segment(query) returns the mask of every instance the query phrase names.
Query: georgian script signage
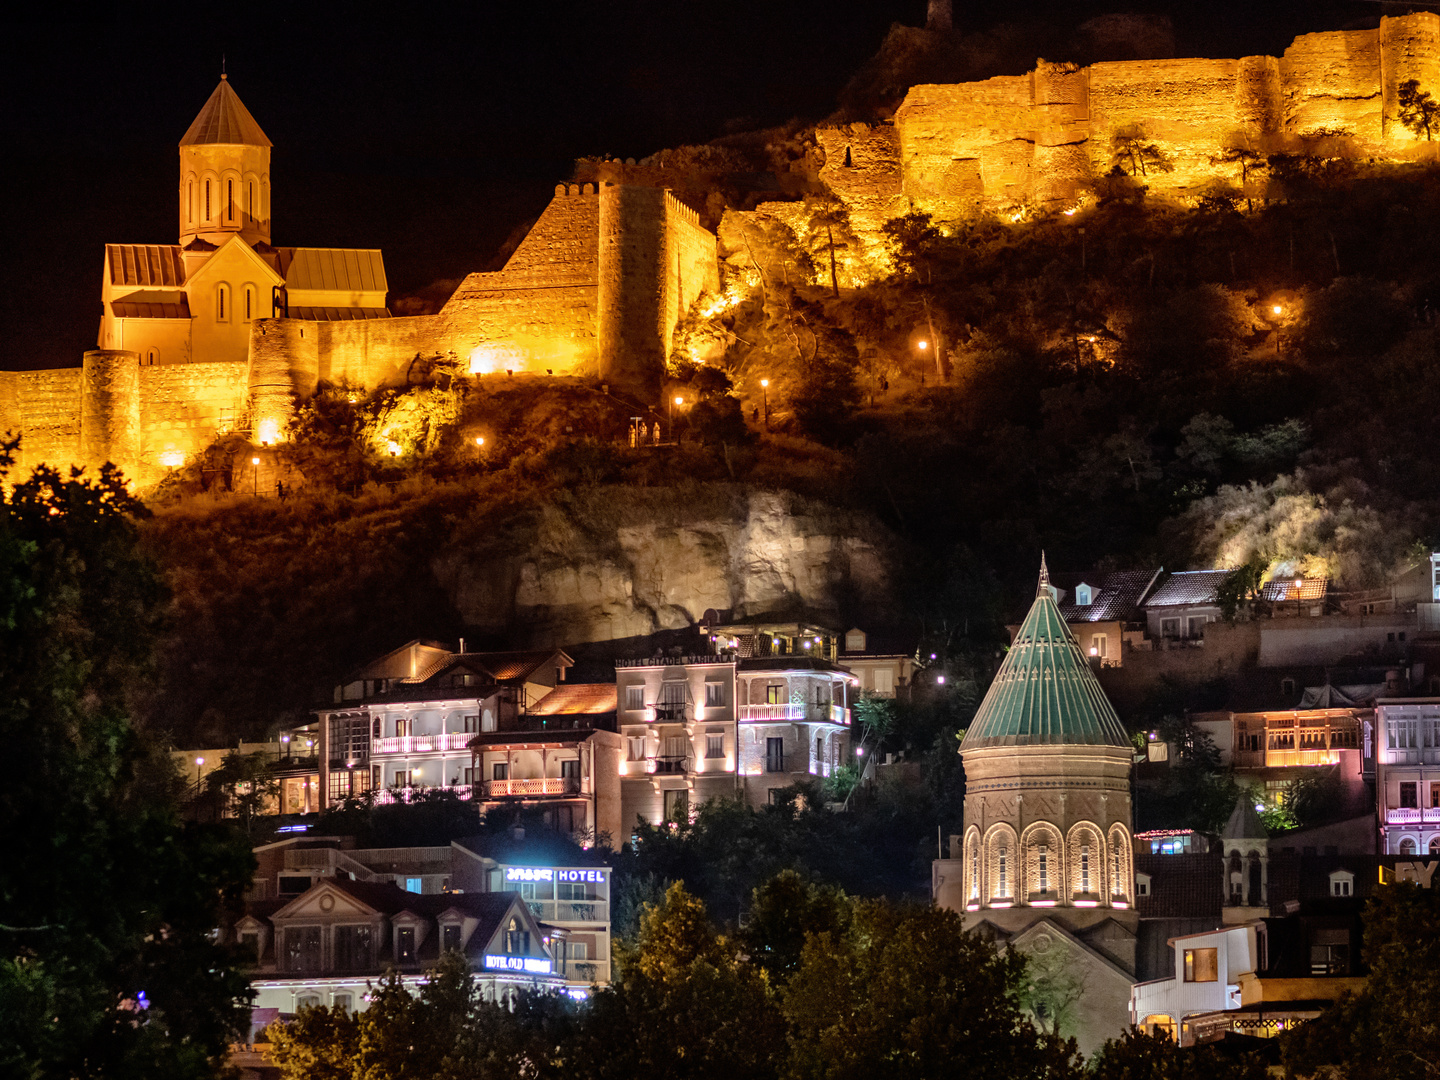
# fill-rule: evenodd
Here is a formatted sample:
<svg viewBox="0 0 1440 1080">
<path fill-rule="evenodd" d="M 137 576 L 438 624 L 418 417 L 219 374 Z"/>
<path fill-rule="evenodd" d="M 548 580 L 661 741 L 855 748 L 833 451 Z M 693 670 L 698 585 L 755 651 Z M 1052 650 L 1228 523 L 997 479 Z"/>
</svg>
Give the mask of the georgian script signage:
<svg viewBox="0 0 1440 1080">
<path fill-rule="evenodd" d="M 506 867 L 504 879 L 508 882 L 566 882 L 603 884 L 605 880 L 605 871 L 596 869 L 573 869 Z"/>
</svg>

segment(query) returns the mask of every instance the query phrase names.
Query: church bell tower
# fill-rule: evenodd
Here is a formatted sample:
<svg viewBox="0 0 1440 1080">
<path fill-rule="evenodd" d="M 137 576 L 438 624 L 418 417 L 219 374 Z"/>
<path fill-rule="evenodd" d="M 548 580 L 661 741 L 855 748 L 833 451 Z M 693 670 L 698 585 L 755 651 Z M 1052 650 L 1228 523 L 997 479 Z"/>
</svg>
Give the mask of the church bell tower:
<svg viewBox="0 0 1440 1080">
<path fill-rule="evenodd" d="M 188 250 L 218 246 L 236 233 L 250 245 L 270 242 L 270 155 L 272 144 L 232 88 L 224 74 L 180 142 L 179 225 L 180 245 Z"/>
</svg>

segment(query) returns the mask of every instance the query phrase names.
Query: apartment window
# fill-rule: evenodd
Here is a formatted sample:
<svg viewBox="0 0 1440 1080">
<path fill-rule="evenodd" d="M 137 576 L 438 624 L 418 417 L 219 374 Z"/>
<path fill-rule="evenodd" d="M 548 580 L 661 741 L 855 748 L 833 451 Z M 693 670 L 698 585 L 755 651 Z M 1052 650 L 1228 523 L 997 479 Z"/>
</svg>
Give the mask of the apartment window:
<svg viewBox="0 0 1440 1080">
<path fill-rule="evenodd" d="M 1188 636 L 1193 639 L 1198 639 L 1203 638 L 1208 618 L 1203 616 L 1191 616 L 1188 620 Z"/>
<path fill-rule="evenodd" d="M 1136 874 L 1136 892 L 1137 896 L 1149 896 L 1150 892 L 1151 884 L 1149 876 L 1144 874 Z"/>
<path fill-rule="evenodd" d="M 1081 845 L 1080 864 L 1081 892 L 1087 894 L 1091 892 L 1090 853 L 1089 845 Z"/>
<path fill-rule="evenodd" d="M 873 686 L 876 693 L 883 695 L 893 694 L 895 687 L 895 671 L 890 668 L 876 668 L 873 673 Z"/>
<path fill-rule="evenodd" d="M 351 994 L 347 993 L 335 993 L 332 997 L 332 1001 L 333 1009 L 337 1012 L 350 1013 L 353 1008 L 353 998 Z"/>
<path fill-rule="evenodd" d="M 577 759 L 565 759 L 560 762 L 560 774 L 561 778 L 578 780 L 580 777 L 580 761 Z"/>
<path fill-rule="evenodd" d="M 464 733 L 478 733 L 479 727 L 479 715 L 465 715 L 463 718 L 463 729 Z"/>
<path fill-rule="evenodd" d="M 1178 639 L 1180 635 L 1180 631 L 1181 621 L 1177 616 L 1176 618 L 1165 618 L 1160 620 L 1161 637 L 1171 639 Z"/>
<path fill-rule="evenodd" d="M 706 759 L 713 759 L 723 758 L 724 754 L 724 740 L 723 735 L 706 735 Z"/>
<path fill-rule="evenodd" d="M 1430 808 L 1440 808 L 1440 782 L 1434 782 L 1432 781 L 1430 785 Z"/>
<path fill-rule="evenodd" d="M 710 681 L 705 684 L 705 704 L 707 708 L 722 707 L 724 703 L 724 683 L 717 681 Z"/>
<path fill-rule="evenodd" d="M 644 708 L 644 687 L 640 685 L 630 685 L 625 688 L 625 707 L 627 711 L 637 711 Z"/>
<path fill-rule="evenodd" d="M 242 954 L 245 959 L 253 962 L 259 960 L 259 937 L 257 933 L 240 933 L 238 943 Z"/>
<path fill-rule="evenodd" d="M 1417 782 L 1401 782 L 1399 786 L 1400 808 L 1418 809 L 1418 787 Z"/>
<path fill-rule="evenodd" d="M 664 790 L 663 797 L 663 817 L 666 822 L 682 823 L 689 822 L 689 806 L 688 791 L 684 789 Z"/>
<path fill-rule="evenodd" d="M 785 704 L 783 684 L 770 684 L 766 686 L 766 703 L 772 705 Z"/>
<path fill-rule="evenodd" d="M 447 924 L 442 927 L 442 950 L 447 951 L 458 951 L 461 947 L 461 926 L 457 924 Z"/>
<path fill-rule="evenodd" d="M 1093 600 L 1093 592 L 1091 586 L 1084 584 L 1080 584 L 1076 589 L 1075 598 L 1076 606 L 1084 607 L 1092 605 Z"/>
<path fill-rule="evenodd" d="M 319 994 L 307 993 L 297 995 L 296 1004 L 297 1011 L 305 1009 L 319 1008 L 322 1002 Z"/>
<path fill-rule="evenodd" d="M 661 699 L 664 705 L 675 707 L 685 705 L 687 696 L 685 683 L 672 681 L 663 684 Z"/>
<path fill-rule="evenodd" d="M 628 760 L 633 761 L 640 761 L 645 759 L 646 755 L 646 739 L 643 737 L 630 737 L 627 739 L 628 747 Z"/>
<path fill-rule="evenodd" d="M 773 737 L 766 739 L 766 771 L 772 773 L 785 772 L 784 739 Z"/>
<path fill-rule="evenodd" d="M 1199 949 L 1186 949 L 1183 954 L 1184 982 L 1218 982 L 1218 971 L 1217 948 L 1201 948 Z"/>
<path fill-rule="evenodd" d="M 1314 931 L 1310 948 L 1310 966 L 1312 975 L 1326 975 L 1333 976 L 1349 974 L 1349 955 L 1348 932 L 1342 928 L 1322 928 Z"/>
<path fill-rule="evenodd" d="M 1108 656 L 1108 635 L 1104 634 L 1094 634 L 1091 640 L 1091 655 L 1104 659 Z"/>
<path fill-rule="evenodd" d="M 408 737 L 412 735 L 413 727 L 413 719 L 405 717 L 397 717 L 395 721 L 395 733 L 397 737 Z"/>
<path fill-rule="evenodd" d="M 421 877 L 406 877 L 404 887 L 405 891 L 418 894 L 423 892 L 423 882 Z"/>
<path fill-rule="evenodd" d="M 1417 847 L 1414 839 L 1408 837 L 1401 840 L 1399 854 L 1407 856 L 1414 856 L 1417 852 Z"/>
<path fill-rule="evenodd" d="M 1292 678 L 1285 678 L 1281 680 L 1281 687 L 1282 695 L 1289 697 L 1293 696 L 1296 691 L 1296 681 Z"/>
<path fill-rule="evenodd" d="M 373 936 L 372 927 L 365 925 L 342 925 L 334 928 L 334 965 L 336 970 L 348 972 L 365 971 L 373 966 Z"/>
<path fill-rule="evenodd" d="M 592 885 L 578 882 L 572 883 L 563 882 L 556 885 L 557 895 L 557 900 L 576 901 L 592 901 L 597 898 Z"/>
<path fill-rule="evenodd" d="M 413 963 L 416 958 L 416 932 L 414 927 L 403 927 L 396 930 L 396 942 L 398 957 L 398 962 L 402 964 Z"/>
<path fill-rule="evenodd" d="M 285 963 L 284 967 L 287 972 L 306 973 L 315 973 L 321 971 L 321 929 L 318 925 L 309 927 L 286 927 L 284 934 L 284 951 Z"/>
<path fill-rule="evenodd" d="M 1049 893 L 1049 876 L 1048 847 L 1041 844 L 1038 848 L 1038 891 L 1042 894 Z"/>
<path fill-rule="evenodd" d="M 497 762 L 492 764 L 492 780 L 497 781 L 504 781 L 508 779 L 508 762 Z"/>
<path fill-rule="evenodd" d="M 412 786 L 413 778 L 413 770 L 397 769 L 394 775 L 393 786 L 406 787 Z"/>
<path fill-rule="evenodd" d="M 463 769 L 463 783 L 468 786 L 473 785 L 480 781 L 483 771 L 473 767 L 467 767 Z"/>
</svg>

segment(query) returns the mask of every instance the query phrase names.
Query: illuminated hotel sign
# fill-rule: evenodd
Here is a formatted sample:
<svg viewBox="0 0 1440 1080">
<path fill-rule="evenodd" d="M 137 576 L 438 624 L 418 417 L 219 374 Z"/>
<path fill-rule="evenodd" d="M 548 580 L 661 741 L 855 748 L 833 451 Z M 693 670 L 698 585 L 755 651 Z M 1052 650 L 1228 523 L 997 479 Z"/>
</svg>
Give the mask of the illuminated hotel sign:
<svg viewBox="0 0 1440 1080">
<path fill-rule="evenodd" d="M 552 970 L 552 962 L 547 959 L 486 954 L 484 958 L 484 967 L 488 970 L 510 971 L 534 974 L 550 974 Z"/>
<path fill-rule="evenodd" d="M 507 867 L 505 871 L 505 881 L 510 882 L 563 882 L 604 884 L 605 880 L 605 871 L 596 869 L 567 869 L 545 868 Z"/>
</svg>

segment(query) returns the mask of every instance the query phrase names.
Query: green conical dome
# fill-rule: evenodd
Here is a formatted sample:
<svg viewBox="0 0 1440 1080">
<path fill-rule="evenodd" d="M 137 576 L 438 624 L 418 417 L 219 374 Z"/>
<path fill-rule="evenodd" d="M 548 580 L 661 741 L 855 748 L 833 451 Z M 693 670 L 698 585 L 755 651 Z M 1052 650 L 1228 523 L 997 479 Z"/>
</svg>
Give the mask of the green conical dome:
<svg viewBox="0 0 1440 1080">
<path fill-rule="evenodd" d="M 961 744 L 961 751 L 986 747 L 1066 744 L 1128 747 L 1132 745 L 1080 647 L 1059 612 L 1051 591 L 1042 555 L 1040 587 L 1035 600 Z"/>
</svg>

